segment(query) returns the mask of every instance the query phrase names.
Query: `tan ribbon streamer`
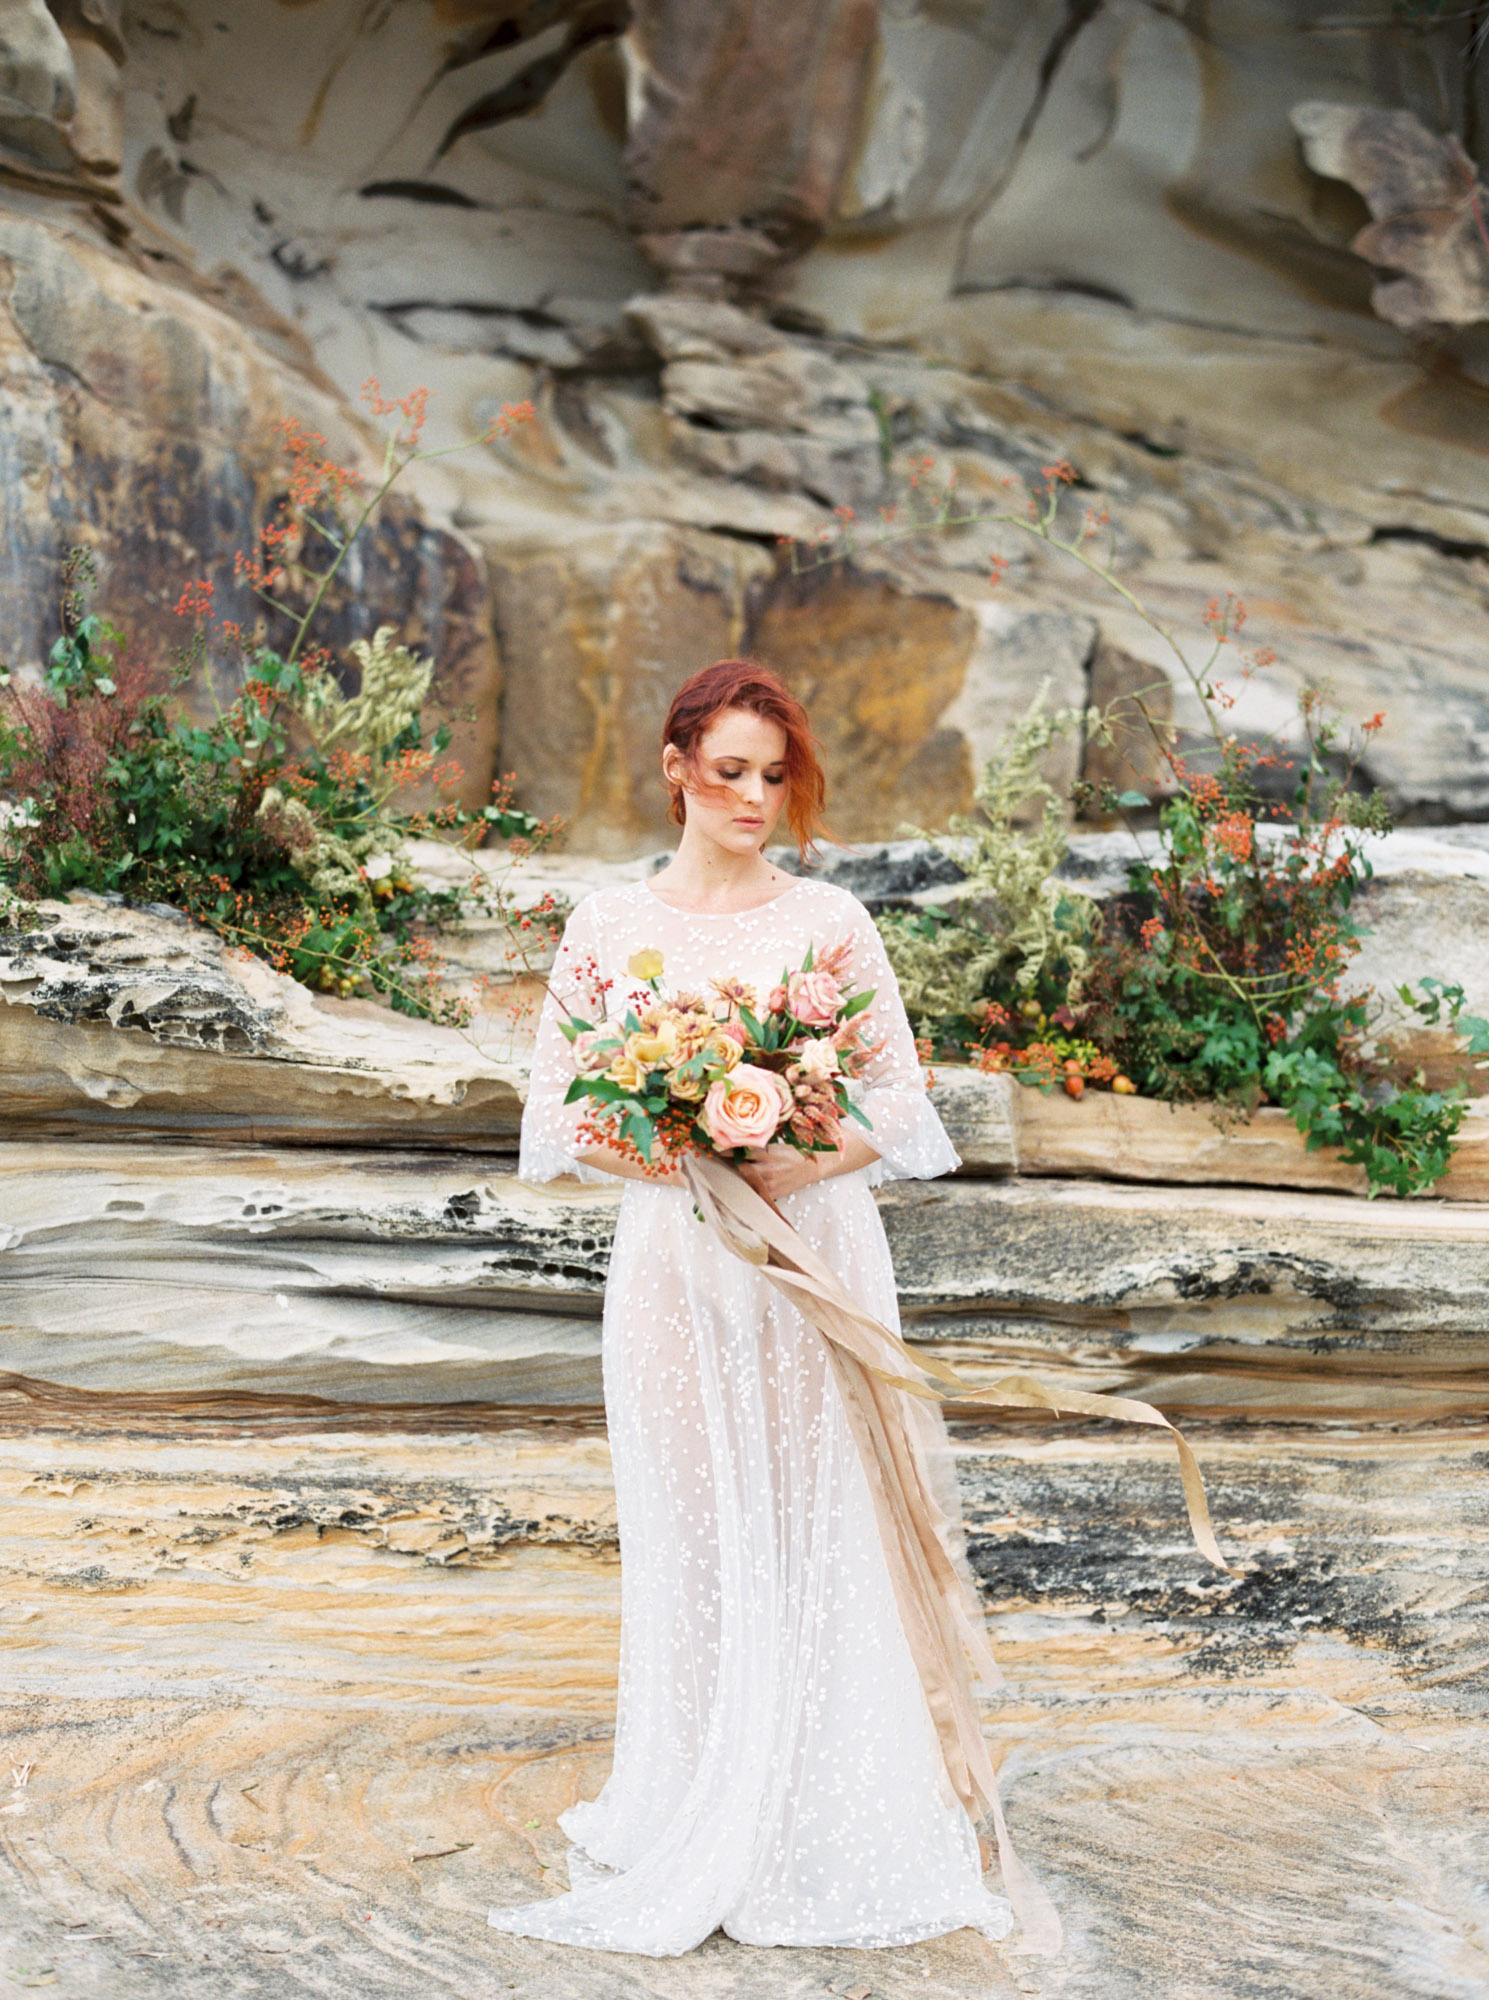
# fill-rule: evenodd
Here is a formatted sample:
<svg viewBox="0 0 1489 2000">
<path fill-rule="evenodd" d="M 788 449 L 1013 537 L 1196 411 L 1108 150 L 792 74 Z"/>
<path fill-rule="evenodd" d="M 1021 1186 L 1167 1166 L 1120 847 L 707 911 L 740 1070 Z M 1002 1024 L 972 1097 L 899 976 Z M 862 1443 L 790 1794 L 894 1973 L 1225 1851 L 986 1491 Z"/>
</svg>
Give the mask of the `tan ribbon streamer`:
<svg viewBox="0 0 1489 2000">
<path fill-rule="evenodd" d="M 949 1554 L 952 1529 L 927 1482 L 897 1397 L 903 1393 L 939 1402 L 954 1398 L 1002 1407 L 1097 1415 L 1169 1430 L 1177 1448 L 1190 1525 L 1198 1547 L 1216 1567 L 1229 1571 L 1214 1536 L 1198 1466 L 1186 1441 L 1156 1407 L 1136 1399 L 1051 1389 L 1028 1375 L 1011 1374 L 978 1389 L 937 1358 L 917 1353 L 852 1299 L 841 1283 L 780 1212 L 720 1159 L 690 1153 L 682 1161 L 683 1176 L 705 1220 L 731 1252 L 752 1265 L 823 1335 L 857 1450 L 868 1479 L 896 1598 L 954 1792 L 975 1823 L 984 1811 L 992 1816 L 1003 1883 L 1025 1934 L 1015 1953 L 1053 1957 L 1063 1948 L 1060 1920 L 1047 1894 L 1013 1851 L 974 1697 L 971 1667 L 992 1685 L 1004 1681 Z"/>
</svg>

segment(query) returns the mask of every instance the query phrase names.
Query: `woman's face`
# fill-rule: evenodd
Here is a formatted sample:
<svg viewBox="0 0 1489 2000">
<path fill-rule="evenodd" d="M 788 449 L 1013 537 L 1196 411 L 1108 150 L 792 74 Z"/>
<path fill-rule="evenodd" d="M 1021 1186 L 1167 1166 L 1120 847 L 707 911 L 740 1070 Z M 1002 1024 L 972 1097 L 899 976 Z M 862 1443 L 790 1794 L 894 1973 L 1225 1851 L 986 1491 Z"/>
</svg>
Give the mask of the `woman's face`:
<svg viewBox="0 0 1489 2000">
<path fill-rule="evenodd" d="M 663 769 L 669 780 L 684 785 L 686 826 L 736 854 L 762 849 L 770 840 L 785 802 L 787 737 L 780 724 L 746 710 L 728 709 L 715 718 L 698 743 L 695 779 L 677 748 L 669 744 L 664 751 Z M 707 789 L 691 789 L 696 783 Z"/>
</svg>

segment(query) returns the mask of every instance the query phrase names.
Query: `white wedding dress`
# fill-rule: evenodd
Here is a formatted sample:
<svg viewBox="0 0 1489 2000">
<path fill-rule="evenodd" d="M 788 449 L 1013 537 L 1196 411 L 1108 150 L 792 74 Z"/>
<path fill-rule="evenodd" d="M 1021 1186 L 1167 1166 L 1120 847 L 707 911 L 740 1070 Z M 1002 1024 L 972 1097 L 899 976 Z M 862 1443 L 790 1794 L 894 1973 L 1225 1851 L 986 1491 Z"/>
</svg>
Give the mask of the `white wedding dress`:
<svg viewBox="0 0 1489 2000">
<path fill-rule="evenodd" d="M 1008 1901 L 983 1887 L 975 1830 L 953 1796 L 892 1589 L 872 1501 L 820 1336 L 752 1268 L 723 1249 L 679 1187 L 624 1181 L 604 1302 L 603 1365 L 622 1554 L 621 1660 L 614 1768 L 600 1796 L 561 1815 L 570 1840 L 568 1893 L 489 1914 L 493 1927 L 525 1936 L 648 1955 L 683 1954 L 719 1928 L 756 1945 L 897 1946 L 970 1925 L 999 1940 L 1014 1922 Z M 539 1023 L 518 1168 L 523 1180 L 614 1179 L 573 1159 L 579 1106 L 562 1103 L 573 1072 L 557 999 L 591 1022 L 652 996 L 625 968 L 643 947 L 663 952 L 665 992 L 707 992 L 710 978 L 742 977 L 763 995 L 807 954 L 854 938 L 853 986 L 877 990 L 868 1014 L 877 1053 L 855 1089 L 881 1160 L 787 1196 L 781 1210 L 863 1305 L 894 1331 L 899 1327 L 892 1261 L 870 1187 L 885 1178 L 938 1176 L 960 1163 L 929 1100 L 893 974 L 868 911 L 844 889 L 801 878 L 767 904 L 737 916 L 678 913 L 641 881 L 590 893 L 570 916 Z M 920 1402 L 913 1427 L 923 1449 L 945 1430 Z"/>
</svg>

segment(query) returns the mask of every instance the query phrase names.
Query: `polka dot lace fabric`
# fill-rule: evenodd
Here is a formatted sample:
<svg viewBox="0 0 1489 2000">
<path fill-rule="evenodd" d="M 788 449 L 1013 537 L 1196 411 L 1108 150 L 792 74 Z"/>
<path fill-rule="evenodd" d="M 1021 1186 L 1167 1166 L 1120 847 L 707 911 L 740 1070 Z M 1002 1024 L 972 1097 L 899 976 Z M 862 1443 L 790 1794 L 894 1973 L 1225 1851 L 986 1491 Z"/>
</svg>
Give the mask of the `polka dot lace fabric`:
<svg viewBox="0 0 1489 2000">
<path fill-rule="evenodd" d="M 722 1251 L 677 1187 L 624 1182 L 603 1308 L 603 1368 L 622 1545 L 622 1635 L 615 1763 L 602 1793 L 561 1816 L 570 1841 L 568 1893 L 489 1915 L 492 1926 L 521 1935 L 659 1957 L 688 1951 L 717 1929 L 754 1945 L 898 1946 L 969 1925 L 998 1940 L 1012 1927 L 1009 1904 L 983 1887 L 974 1830 L 951 1794 L 881 1551 L 871 1498 L 818 1334 L 746 1264 Z M 782 1210 L 869 1310 L 898 1330 L 894 1270 L 870 1187 L 887 1177 L 935 1177 L 960 1163 L 929 1101 L 892 971 L 867 910 L 846 891 L 802 878 L 768 904 L 734 915 L 674 911 L 643 882 L 594 892 L 574 910 L 560 947 L 539 1026 L 518 1167 L 522 1179 L 614 1179 L 574 1160 L 578 1107 L 562 1103 L 572 1072 L 555 995 L 588 1020 L 617 1014 L 646 991 L 624 971 L 636 950 L 659 948 L 669 991 L 706 991 L 710 978 L 743 977 L 764 992 L 806 954 L 853 937 L 855 985 L 873 987 L 874 1060 L 856 1087 L 880 1160 L 787 1197 Z M 945 1494 L 947 1457 L 939 1414 L 915 1403 L 911 1431 Z"/>
</svg>

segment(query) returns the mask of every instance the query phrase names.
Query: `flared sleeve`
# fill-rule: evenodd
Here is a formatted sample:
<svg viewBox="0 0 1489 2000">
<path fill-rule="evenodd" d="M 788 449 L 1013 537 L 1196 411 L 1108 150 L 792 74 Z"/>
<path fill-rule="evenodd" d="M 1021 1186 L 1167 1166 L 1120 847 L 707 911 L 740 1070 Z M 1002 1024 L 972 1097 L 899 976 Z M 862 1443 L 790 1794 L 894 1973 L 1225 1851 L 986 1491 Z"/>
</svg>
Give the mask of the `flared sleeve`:
<svg viewBox="0 0 1489 2000">
<path fill-rule="evenodd" d="M 868 911 L 855 900 L 853 983 L 856 991 L 872 987 L 876 996 L 863 1015 L 866 1041 L 874 1043 L 874 1054 L 852 1089 L 852 1094 L 872 1126 L 863 1136 L 881 1157 L 863 1170 L 870 1186 L 898 1178 L 935 1178 L 962 1164 L 931 1102 L 912 1031 L 883 941 Z"/>
<path fill-rule="evenodd" d="M 590 1184 L 614 1185 L 617 1177 L 576 1159 L 578 1122 L 586 1107 L 582 1101 L 566 1104 L 563 1099 L 576 1073 L 572 1052 L 559 1023 L 566 1018 L 565 1008 L 589 1023 L 598 1023 L 603 1013 L 598 927 L 592 895 L 581 899 L 570 915 L 550 971 L 535 1038 L 528 1091 L 521 1120 L 517 1177 L 524 1182 L 543 1183 L 568 1174 Z"/>
</svg>

